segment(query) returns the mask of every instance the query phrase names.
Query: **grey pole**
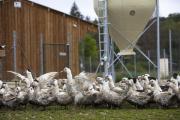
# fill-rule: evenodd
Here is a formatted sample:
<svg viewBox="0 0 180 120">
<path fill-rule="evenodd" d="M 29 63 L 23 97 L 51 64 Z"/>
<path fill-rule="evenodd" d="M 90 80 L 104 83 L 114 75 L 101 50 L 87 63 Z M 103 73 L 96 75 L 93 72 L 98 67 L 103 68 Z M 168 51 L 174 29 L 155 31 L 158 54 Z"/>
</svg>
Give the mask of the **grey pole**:
<svg viewBox="0 0 180 120">
<path fill-rule="evenodd" d="M 91 74 L 92 70 L 92 60 L 90 55 L 89 62 L 89 66 L 90 64 L 89 69 L 90 67 L 89 71 Z"/>
<path fill-rule="evenodd" d="M 104 15 L 104 57 L 108 58 L 105 60 L 104 69 L 104 75 L 107 75 L 108 74 L 109 62 L 110 57 L 109 56 L 109 41 L 108 26 L 108 18 L 107 20 L 108 15 L 107 11 L 108 5 L 108 0 L 104 0 L 105 4 L 104 2 L 105 6 Z"/>
<path fill-rule="evenodd" d="M 111 64 L 113 62 L 114 58 L 114 53 L 113 55 L 114 49 L 114 45 L 112 39 L 111 42 L 111 47 L 112 45 L 111 53 L 111 57 L 110 55 L 111 59 Z M 111 68 L 111 71 L 114 82 L 115 82 L 116 78 L 116 76 L 114 64 L 113 64 Z"/>
<path fill-rule="evenodd" d="M 163 54 L 164 60 L 166 57 L 166 51 L 167 50 L 163 49 Z"/>
<path fill-rule="evenodd" d="M 67 56 L 67 67 L 71 68 L 70 67 L 70 61 L 71 63 L 70 58 L 70 44 L 68 42 L 66 45 L 67 48 L 66 51 L 68 55 Z"/>
<path fill-rule="evenodd" d="M 157 79 L 160 80 L 160 26 L 159 13 L 159 0 L 156 0 L 156 8 L 157 22 Z"/>
<path fill-rule="evenodd" d="M 137 74 L 137 65 L 136 54 L 134 56 L 134 76 L 138 75 Z"/>
<path fill-rule="evenodd" d="M 43 65 L 44 61 L 44 55 L 43 42 L 43 34 L 41 32 L 40 37 L 40 74 L 42 75 L 44 72 L 44 63 Z"/>
<path fill-rule="evenodd" d="M 16 31 L 13 31 L 13 68 L 15 72 L 17 71 L 17 67 L 16 54 L 17 54 L 16 51 L 16 45 L 17 39 L 17 35 Z"/>
<path fill-rule="evenodd" d="M 112 75 L 114 81 L 115 83 L 116 76 L 115 71 L 114 64 L 117 60 L 119 58 L 114 59 L 114 45 L 112 39 L 110 41 L 110 54 L 109 52 L 110 59 L 108 69 L 109 67 L 110 72 Z"/>
<path fill-rule="evenodd" d="M 173 31 L 169 30 L 169 49 L 170 59 L 169 64 L 170 62 L 169 66 L 170 64 L 170 75 L 172 75 L 172 32 Z"/>
<path fill-rule="evenodd" d="M 151 65 L 149 61 L 148 62 L 148 71 L 150 75 L 151 73 Z M 150 51 L 148 49 L 148 57 L 151 58 Z"/>
<path fill-rule="evenodd" d="M 163 54 L 164 62 L 165 72 L 164 76 L 165 75 L 164 77 L 166 77 L 166 74 L 167 72 L 165 60 L 166 56 L 166 51 L 167 50 L 163 49 Z"/>
</svg>

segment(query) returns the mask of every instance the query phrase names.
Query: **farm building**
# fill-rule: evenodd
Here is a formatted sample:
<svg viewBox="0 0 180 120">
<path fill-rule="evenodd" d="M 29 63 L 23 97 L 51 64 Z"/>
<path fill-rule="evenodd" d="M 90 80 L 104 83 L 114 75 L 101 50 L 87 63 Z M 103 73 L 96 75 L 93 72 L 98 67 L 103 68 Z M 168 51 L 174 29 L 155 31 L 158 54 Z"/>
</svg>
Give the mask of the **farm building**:
<svg viewBox="0 0 180 120">
<path fill-rule="evenodd" d="M 36 75 L 52 71 L 58 71 L 62 70 L 65 66 L 69 66 L 72 70 L 73 74 L 77 74 L 79 71 L 79 41 L 82 40 L 85 35 L 90 32 L 97 32 L 97 26 L 91 23 L 84 21 L 61 12 L 26 0 L 0 0 L 0 45 L 6 45 L 6 47 L 0 51 L 0 74 L 1 72 L 0 78 L 6 79 L 9 75 L 5 72 L 8 70 L 13 70 L 22 73 L 27 69 L 31 69 Z"/>
</svg>

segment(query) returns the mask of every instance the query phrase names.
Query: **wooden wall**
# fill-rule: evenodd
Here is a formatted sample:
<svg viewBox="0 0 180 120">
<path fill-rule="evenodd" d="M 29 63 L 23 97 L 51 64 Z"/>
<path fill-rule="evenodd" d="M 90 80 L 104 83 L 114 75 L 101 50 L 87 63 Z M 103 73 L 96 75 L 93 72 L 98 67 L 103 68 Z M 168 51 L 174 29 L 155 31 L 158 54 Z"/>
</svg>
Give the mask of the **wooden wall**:
<svg viewBox="0 0 180 120">
<path fill-rule="evenodd" d="M 79 73 L 79 51 L 78 53 L 79 41 L 84 37 L 86 33 L 91 32 L 97 32 L 97 26 L 87 22 L 80 20 L 79 19 L 65 14 L 48 8 L 25 0 L 20 0 L 22 5 L 21 8 L 14 8 L 14 0 L 4 0 L 4 2 L 0 2 L 0 44 L 7 44 L 6 51 L 6 57 L 2 59 L 4 59 L 3 67 L 4 71 L 13 70 L 13 31 L 16 31 L 17 39 L 17 71 L 22 72 L 28 68 L 32 70 L 36 75 L 40 75 L 40 66 L 41 68 L 40 59 L 40 44 L 41 34 L 43 39 L 44 45 L 44 64 L 45 72 L 56 71 L 60 71 L 63 67 L 67 66 L 68 61 L 74 75 L 75 74 Z M 68 44 L 70 45 L 69 50 L 69 56 L 64 57 L 58 57 L 59 51 L 64 52 L 68 52 L 67 45 Z M 6 73 L 3 74 L 6 76 Z"/>
</svg>

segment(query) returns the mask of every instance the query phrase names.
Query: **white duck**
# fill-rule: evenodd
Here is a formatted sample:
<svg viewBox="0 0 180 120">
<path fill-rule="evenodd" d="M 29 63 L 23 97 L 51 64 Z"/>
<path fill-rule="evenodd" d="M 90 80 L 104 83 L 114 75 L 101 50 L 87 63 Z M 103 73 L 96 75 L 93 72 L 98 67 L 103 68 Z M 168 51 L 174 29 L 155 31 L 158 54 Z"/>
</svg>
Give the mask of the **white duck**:
<svg viewBox="0 0 180 120">
<path fill-rule="evenodd" d="M 151 79 L 150 84 L 153 85 L 154 89 L 153 91 L 154 101 L 158 104 L 163 107 L 168 107 L 172 106 L 177 105 L 177 98 L 174 93 L 168 92 L 169 91 L 163 92 L 159 89 L 159 88 L 156 80 L 152 80 Z"/>
<path fill-rule="evenodd" d="M 20 105 L 26 106 L 28 104 L 29 100 L 29 90 L 28 89 L 22 90 L 21 87 L 17 86 L 19 87 L 16 87 L 15 91 L 17 95 L 16 98 L 18 100 Z"/>
<path fill-rule="evenodd" d="M 68 92 L 74 99 L 74 104 L 77 105 L 79 104 L 84 105 L 93 104 L 93 102 L 97 97 L 97 95 L 94 95 L 98 93 L 93 86 L 93 82 L 91 81 L 89 76 L 84 72 L 82 72 L 78 75 L 77 75 L 73 78 L 71 71 L 69 68 L 65 67 L 63 71 L 67 74 L 67 84 L 66 84 Z"/>
<path fill-rule="evenodd" d="M 36 78 L 36 79 L 39 83 L 40 88 L 43 89 L 48 88 L 49 83 L 56 78 L 59 74 L 58 72 L 51 72 L 44 74 Z"/>
<path fill-rule="evenodd" d="M 172 89 L 173 93 L 175 93 L 178 99 L 179 102 L 180 100 L 180 88 L 179 88 L 176 80 L 170 80 L 172 81 L 168 81 L 167 86 L 168 86 Z"/>
<path fill-rule="evenodd" d="M 180 83 L 180 75 L 179 75 L 176 73 L 175 72 L 171 78 L 172 79 L 176 80 L 178 83 L 179 85 Z"/>
<path fill-rule="evenodd" d="M 126 81 L 128 81 L 128 78 L 125 77 L 123 78 L 122 79 L 119 83 L 117 83 L 119 87 L 123 89 L 123 90 L 127 90 L 128 88 L 127 83 L 126 85 Z"/>
<path fill-rule="evenodd" d="M 31 85 L 34 81 L 34 79 L 31 72 L 28 70 L 26 70 L 26 74 L 28 79 L 30 82 Z"/>
<path fill-rule="evenodd" d="M 134 89 L 134 83 L 132 79 L 128 81 L 127 82 L 127 83 L 129 87 L 129 91 L 127 93 L 127 98 L 126 99 L 129 103 L 138 107 L 145 107 L 147 104 L 148 106 L 148 104 L 152 99 L 152 94 L 151 94 L 144 92 L 139 92 L 135 90 Z"/>
<path fill-rule="evenodd" d="M 17 96 L 16 92 L 10 89 L 8 85 L 9 84 L 4 83 L 3 86 L 3 91 L 1 91 L 3 96 L 2 101 L 3 105 L 4 105 L 13 109 L 16 109 L 18 107 L 19 103 L 19 102 L 16 97 Z"/>
<path fill-rule="evenodd" d="M 71 70 L 69 68 L 65 67 L 63 71 L 67 74 L 67 84 L 72 85 L 76 84 L 75 83 L 75 79 L 74 81 Z"/>
<path fill-rule="evenodd" d="M 105 78 L 108 80 L 109 80 L 109 86 L 110 90 L 112 90 L 113 91 L 121 94 L 123 90 L 124 89 L 119 88 L 121 87 L 116 87 L 114 83 L 113 79 L 111 75 L 109 75 Z"/>
<path fill-rule="evenodd" d="M 149 78 L 147 78 L 151 75 L 146 74 L 142 76 L 144 80 L 145 83 L 146 81 L 146 84 L 149 84 Z"/>
<path fill-rule="evenodd" d="M 139 81 L 139 79 L 136 79 L 135 85 L 137 89 L 137 90 L 142 91 L 143 91 L 143 88 Z"/>
<path fill-rule="evenodd" d="M 102 83 L 102 84 L 100 92 L 102 93 L 102 98 L 100 99 L 103 99 L 103 103 L 104 102 L 109 106 L 119 106 L 117 107 L 121 106 L 123 101 L 125 100 L 126 96 L 126 91 L 122 92 L 122 94 L 120 94 L 116 92 L 112 91 L 109 85 L 109 81 L 107 78 L 103 80 Z"/>
<path fill-rule="evenodd" d="M 52 94 L 52 90 L 50 89 L 45 89 L 45 90 L 40 88 L 39 83 L 38 81 L 34 81 L 32 85 L 34 89 L 32 91 L 32 87 L 30 90 L 30 95 L 31 93 L 32 97 L 31 96 L 29 102 L 34 105 L 41 106 L 43 107 L 43 111 L 46 107 L 46 106 L 50 105 L 54 100 L 55 102 L 55 98 Z"/>
<path fill-rule="evenodd" d="M 55 79 L 53 83 L 52 82 L 53 87 L 52 92 L 53 96 L 55 96 L 56 100 L 57 103 L 61 105 L 68 105 L 72 103 L 73 103 L 73 99 L 72 96 L 69 95 L 65 88 L 62 90 L 64 91 L 60 90 L 58 83 L 57 79 L 56 81 Z"/>
<path fill-rule="evenodd" d="M 93 77 L 89 74 L 84 72 L 79 73 L 81 74 L 75 76 L 74 79 L 77 86 L 78 84 L 78 87 L 82 90 L 86 90 L 84 91 L 89 90 L 87 89 L 93 85 L 93 79 L 92 81 Z"/>
</svg>

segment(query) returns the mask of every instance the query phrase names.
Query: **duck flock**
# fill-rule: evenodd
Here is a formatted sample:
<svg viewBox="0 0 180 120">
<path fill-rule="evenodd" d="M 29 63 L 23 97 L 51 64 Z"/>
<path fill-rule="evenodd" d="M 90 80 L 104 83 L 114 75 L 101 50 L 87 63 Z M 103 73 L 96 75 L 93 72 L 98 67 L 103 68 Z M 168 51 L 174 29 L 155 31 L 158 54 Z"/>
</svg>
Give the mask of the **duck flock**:
<svg viewBox="0 0 180 120">
<path fill-rule="evenodd" d="M 151 77 L 147 74 L 140 76 L 136 78 L 124 78 L 119 82 L 115 84 L 111 75 L 109 75 L 104 78 L 100 77 L 96 77 L 93 75 L 88 73 L 82 72 L 80 74 L 73 77 L 70 68 L 65 67 L 63 71 L 67 74 L 67 79 L 57 79 L 59 72 L 50 72 L 40 76 L 36 78 L 32 76 L 31 72 L 27 70 L 25 76 L 21 74 L 11 71 L 7 72 L 14 74 L 20 82 L 26 84 L 17 86 L 11 89 L 7 82 L 0 81 L 0 108 L 8 107 L 14 109 L 25 106 L 29 104 L 42 107 L 44 110 L 48 106 L 52 104 L 63 106 L 73 105 L 80 106 L 95 106 L 116 107 L 120 107 L 125 101 L 139 108 L 150 107 L 151 105 L 155 105 L 159 107 L 165 108 L 172 107 L 179 107 L 180 99 L 180 89 L 179 85 L 180 81 L 180 77 L 178 74 L 174 74 L 172 78 L 166 81 L 161 86 L 155 78 Z"/>
</svg>

